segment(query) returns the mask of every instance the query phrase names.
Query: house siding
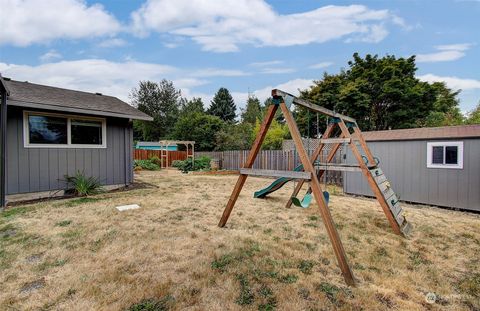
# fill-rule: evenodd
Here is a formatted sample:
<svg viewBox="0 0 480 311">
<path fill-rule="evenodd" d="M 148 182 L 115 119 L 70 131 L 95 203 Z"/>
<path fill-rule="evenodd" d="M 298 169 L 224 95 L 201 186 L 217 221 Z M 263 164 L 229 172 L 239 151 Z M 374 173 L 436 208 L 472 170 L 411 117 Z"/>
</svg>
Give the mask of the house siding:
<svg viewBox="0 0 480 311">
<path fill-rule="evenodd" d="M 113 118 L 106 118 L 106 148 L 25 148 L 23 137 L 23 109 L 16 107 L 8 107 L 7 134 L 7 161 L 6 180 L 7 194 L 12 194 L 60 190 L 65 188 L 64 175 L 74 175 L 79 170 L 87 176 L 94 176 L 104 185 L 127 184 L 133 181 L 133 158 L 132 154 L 133 134 L 132 126 L 127 119 Z"/>
<path fill-rule="evenodd" d="M 370 149 L 374 155 L 380 159 L 380 166 L 389 180 L 394 191 L 400 195 L 400 199 L 404 201 L 469 210 L 480 211 L 480 139 L 442 139 L 441 141 L 464 141 L 463 169 L 451 169 L 427 168 L 427 142 L 435 140 L 385 141 L 367 142 Z M 344 192 L 351 194 L 373 196 L 366 180 L 362 174 L 347 172 L 344 178 Z M 349 149 L 347 155 L 347 162 L 356 162 Z"/>
</svg>

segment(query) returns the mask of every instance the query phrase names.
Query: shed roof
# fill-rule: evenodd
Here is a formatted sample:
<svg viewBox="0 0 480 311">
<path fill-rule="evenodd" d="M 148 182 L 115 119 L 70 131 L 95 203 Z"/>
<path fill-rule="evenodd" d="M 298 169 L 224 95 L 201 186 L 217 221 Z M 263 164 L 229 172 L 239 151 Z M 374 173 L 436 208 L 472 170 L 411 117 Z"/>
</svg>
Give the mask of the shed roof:
<svg viewBox="0 0 480 311">
<path fill-rule="evenodd" d="M 12 80 L 7 78 L 2 78 L 3 82 L 9 90 L 8 105 L 51 110 L 66 112 L 82 113 L 95 115 L 116 117 L 151 121 L 153 118 L 115 97 L 101 94 L 102 93 L 92 93 L 67 89 Z"/>
<path fill-rule="evenodd" d="M 158 142 L 153 141 L 155 142 L 143 141 L 138 141 L 137 144 L 138 147 L 145 146 L 150 146 L 159 147 L 164 145 L 157 141 Z M 170 145 L 173 146 L 174 146 L 174 144 Z"/>
<path fill-rule="evenodd" d="M 362 133 L 366 141 L 385 141 L 408 140 L 440 139 L 472 138 L 476 137 L 480 137 L 480 125 L 463 125 L 459 126 L 450 126 L 440 127 L 420 128 L 391 130 L 375 131 L 367 131 Z"/>
</svg>

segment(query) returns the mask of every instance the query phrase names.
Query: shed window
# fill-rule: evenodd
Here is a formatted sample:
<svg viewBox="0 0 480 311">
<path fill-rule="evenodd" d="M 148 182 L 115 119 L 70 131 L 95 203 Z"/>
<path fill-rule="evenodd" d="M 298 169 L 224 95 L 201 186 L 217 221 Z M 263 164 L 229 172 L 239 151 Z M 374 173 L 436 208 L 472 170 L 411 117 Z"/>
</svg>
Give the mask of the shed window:
<svg viewBox="0 0 480 311">
<path fill-rule="evenodd" d="M 427 168 L 444 168 L 463 169 L 463 142 L 427 142 Z"/>
<path fill-rule="evenodd" d="M 106 148 L 106 123 L 105 119 L 97 118 L 74 116 L 48 113 L 30 112 L 24 112 L 24 147 L 68 148 Z"/>
<path fill-rule="evenodd" d="M 73 119 L 71 121 L 71 140 L 72 144 L 79 144 L 102 145 L 102 123 L 103 122 L 99 121 Z"/>
<path fill-rule="evenodd" d="M 51 116 L 30 115 L 28 116 L 29 134 L 29 139 L 30 143 L 39 144 L 67 144 L 67 136 L 68 132 L 67 127 L 67 118 L 55 117 Z"/>
</svg>

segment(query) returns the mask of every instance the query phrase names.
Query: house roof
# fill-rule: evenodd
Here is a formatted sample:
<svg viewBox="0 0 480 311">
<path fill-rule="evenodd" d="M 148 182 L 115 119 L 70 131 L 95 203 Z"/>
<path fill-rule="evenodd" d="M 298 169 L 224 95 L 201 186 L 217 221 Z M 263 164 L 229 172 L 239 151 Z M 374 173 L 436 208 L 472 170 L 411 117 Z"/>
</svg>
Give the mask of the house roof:
<svg viewBox="0 0 480 311">
<path fill-rule="evenodd" d="M 445 139 L 468 138 L 480 137 L 480 125 L 463 125 L 459 126 L 450 126 L 440 127 L 420 128 L 391 130 L 375 131 L 367 131 L 362 133 L 366 141 L 384 141 L 407 140 L 439 139 Z"/>
<path fill-rule="evenodd" d="M 36 84 L 28 82 L 22 82 L 13 80 L 6 78 L 0 78 L 9 91 L 8 101 L 8 105 L 59 111 L 89 114 L 93 115 L 106 116 L 134 119 L 151 121 L 153 118 L 115 97 L 101 94 L 102 93 L 92 93 Z"/>
</svg>

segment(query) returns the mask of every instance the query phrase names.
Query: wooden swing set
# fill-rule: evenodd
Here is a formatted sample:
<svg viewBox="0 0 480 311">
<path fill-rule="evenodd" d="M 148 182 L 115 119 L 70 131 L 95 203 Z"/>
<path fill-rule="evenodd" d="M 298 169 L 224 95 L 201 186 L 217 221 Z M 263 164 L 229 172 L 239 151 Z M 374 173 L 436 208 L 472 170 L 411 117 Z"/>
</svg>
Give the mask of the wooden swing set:
<svg viewBox="0 0 480 311">
<path fill-rule="evenodd" d="M 341 270 L 346 283 L 351 286 L 355 286 L 355 279 L 348 263 L 344 249 L 323 193 L 320 181 L 325 170 L 352 171 L 361 171 L 366 178 L 377 200 L 380 204 L 395 234 L 406 236 L 411 229 L 411 225 L 403 216 L 399 201 L 382 171 L 378 166 L 379 162 L 371 153 L 354 118 L 343 115 L 301 99 L 275 88 L 272 92 L 273 102 L 268 108 L 265 117 L 237 181 L 218 225 L 223 228 L 226 224 L 246 180 L 248 175 L 263 176 L 285 177 L 299 180 L 295 187 L 292 197 L 288 201 L 285 207 L 290 208 L 293 200 L 299 193 L 305 181 L 310 183 L 309 193 L 313 193 Z M 279 106 L 283 114 L 299 155 L 300 160 L 304 171 L 293 171 L 263 170 L 251 169 L 270 125 Z M 302 106 L 315 112 L 323 114 L 329 117 L 330 121 L 323 135 L 319 145 L 314 151 L 310 158 L 303 144 L 299 130 L 290 110 L 292 104 Z M 348 144 L 358 164 L 336 164 L 330 163 L 342 144 Z M 326 144 L 334 144 L 326 157 L 326 163 L 320 163 L 320 169 L 317 174 L 314 165 Z M 341 128 L 339 137 L 333 137 L 335 126 Z M 365 155 L 360 152 L 362 148 Z"/>
</svg>

